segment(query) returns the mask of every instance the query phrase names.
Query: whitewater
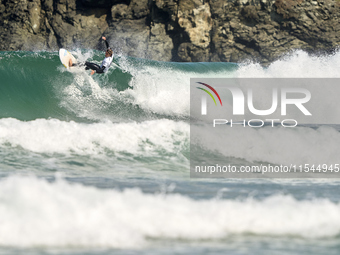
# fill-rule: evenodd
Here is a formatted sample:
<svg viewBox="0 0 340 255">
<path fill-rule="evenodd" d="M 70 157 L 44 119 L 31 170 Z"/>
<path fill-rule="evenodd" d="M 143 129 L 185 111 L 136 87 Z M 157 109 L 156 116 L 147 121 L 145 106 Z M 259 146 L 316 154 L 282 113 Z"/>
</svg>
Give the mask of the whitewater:
<svg viewBox="0 0 340 255">
<path fill-rule="evenodd" d="M 311 56 L 302 51 L 296 51 L 265 67 L 255 63 L 174 63 L 160 62 L 117 55 L 114 61 L 120 68 L 112 66 L 107 74 L 90 76 L 87 71 L 80 69 L 68 71 L 61 65 L 57 52 L 0 52 L 0 254 L 340 254 L 340 206 L 339 179 L 189 179 L 190 145 L 190 78 L 339 78 L 340 52 L 325 56 Z M 339 163 L 340 133 L 336 128 L 327 126 L 317 127 L 304 126 L 296 129 L 271 128 L 249 129 L 239 132 L 237 128 L 220 134 L 236 146 L 228 147 L 217 142 L 214 148 L 201 148 L 207 158 L 217 151 L 231 164 L 241 164 L 247 162 L 262 162 L 277 164 L 312 162 L 316 164 L 324 162 Z M 80 61 L 101 62 L 102 51 L 75 50 L 71 53 Z M 330 108 L 339 109 L 338 102 L 333 100 L 319 106 L 321 112 Z M 336 99 L 340 88 L 332 93 Z M 284 154 L 279 144 L 285 144 Z"/>
</svg>

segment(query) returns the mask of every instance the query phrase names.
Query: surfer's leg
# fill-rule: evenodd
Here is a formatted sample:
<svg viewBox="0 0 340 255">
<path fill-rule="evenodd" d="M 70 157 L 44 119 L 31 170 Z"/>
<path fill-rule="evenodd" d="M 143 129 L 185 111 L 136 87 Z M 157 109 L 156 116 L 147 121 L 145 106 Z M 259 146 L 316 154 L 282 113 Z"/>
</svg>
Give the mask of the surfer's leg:
<svg viewBox="0 0 340 255">
<path fill-rule="evenodd" d="M 94 63 L 89 62 L 85 62 L 86 69 L 85 67 L 86 70 L 92 69 L 90 70 L 96 70 L 100 69 L 100 66 Z"/>
<path fill-rule="evenodd" d="M 80 66 L 85 64 L 82 63 L 73 63 L 71 58 L 69 61 L 69 67 L 76 66 Z"/>
</svg>

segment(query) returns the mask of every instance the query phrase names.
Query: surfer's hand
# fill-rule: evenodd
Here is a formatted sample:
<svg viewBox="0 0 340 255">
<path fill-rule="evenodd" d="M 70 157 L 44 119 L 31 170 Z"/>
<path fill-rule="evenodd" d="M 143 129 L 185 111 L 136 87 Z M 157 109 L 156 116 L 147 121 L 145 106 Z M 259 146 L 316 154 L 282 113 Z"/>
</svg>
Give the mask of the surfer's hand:
<svg viewBox="0 0 340 255">
<path fill-rule="evenodd" d="M 103 36 L 102 39 L 105 40 L 106 40 L 106 37 Z"/>
<path fill-rule="evenodd" d="M 92 70 L 91 73 L 92 76 L 95 72 L 95 70 Z"/>
</svg>

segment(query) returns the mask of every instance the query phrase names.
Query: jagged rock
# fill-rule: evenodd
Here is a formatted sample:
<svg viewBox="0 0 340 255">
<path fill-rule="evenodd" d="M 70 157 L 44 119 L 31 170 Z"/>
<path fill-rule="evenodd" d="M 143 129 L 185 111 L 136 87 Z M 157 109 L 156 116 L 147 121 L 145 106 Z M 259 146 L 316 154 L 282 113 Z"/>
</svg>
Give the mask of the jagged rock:
<svg viewBox="0 0 340 255">
<path fill-rule="evenodd" d="M 93 7 L 109 7 L 116 3 L 122 2 L 118 0 L 81 0 L 82 4 L 86 6 Z"/>
<path fill-rule="evenodd" d="M 183 30 L 190 42 L 185 42 L 180 44 L 178 50 L 178 56 L 180 60 L 185 61 L 209 61 L 209 52 L 208 48 L 211 40 L 210 36 L 210 32 L 212 28 L 212 23 L 211 16 L 210 7 L 208 3 L 203 3 L 198 0 L 189 0 L 187 1 L 180 1 L 178 8 L 178 24 Z"/>
<path fill-rule="evenodd" d="M 204 48 L 208 47 L 210 43 L 210 31 L 212 27 L 212 23 L 210 9 L 208 3 L 203 4 L 198 0 L 190 0 L 186 1 L 180 1 L 178 13 L 178 23 L 181 28 L 187 33 L 190 40 L 193 45 Z"/>
<path fill-rule="evenodd" d="M 205 48 L 202 48 L 191 43 L 183 43 L 179 46 L 178 51 L 178 55 L 182 61 L 191 62 L 208 62 L 209 60 L 209 49 Z"/>
<path fill-rule="evenodd" d="M 150 10 L 148 4 L 148 0 L 130 0 L 132 1 L 128 4 L 130 5 L 125 4 L 121 4 L 113 5 L 111 9 L 111 13 L 113 21 L 115 21 L 123 19 L 134 19 L 132 18 L 139 19 L 145 17 L 150 14 Z"/>
<path fill-rule="evenodd" d="M 51 25 L 56 36 L 60 46 L 68 48 L 73 48 L 81 46 L 85 48 L 93 48 L 97 46 L 98 41 L 104 32 L 108 28 L 108 24 L 106 20 L 107 16 L 105 10 L 97 9 L 91 9 L 86 12 L 86 15 L 81 15 L 76 13 L 74 6 L 68 5 L 66 9 L 58 5 L 57 8 L 58 12 L 52 16 L 51 21 Z"/>
<path fill-rule="evenodd" d="M 40 11 L 41 13 L 41 2 L 39 1 L 32 1 L 34 2 L 29 2 L 28 5 L 29 16 L 28 17 L 30 25 L 34 33 L 36 34 L 39 32 L 40 28 L 40 24 L 41 16 Z"/>
<path fill-rule="evenodd" d="M 138 19 L 147 16 L 149 13 L 148 0 L 131 0 L 129 8 L 130 7 L 132 11 L 134 17 Z"/>
<path fill-rule="evenodd" d="M 113 21 L 117 21 L 123 19 L 132 19 L 132 12 L 128 5 L 124 4 L 116 4 L 118 5 L 114 5 L 111 10 L 111 14 Z"/>
<path fill-rule="evenodd" d="M 148 45 L 148 49 L 152 49 L 153 50 L 148 50 L 148 56 L 149 58 L 161 61 L 171 61 L 172 56 L 173 44 L 172 40 L 169 35 L 166 34 L 166 32 L 165 25 L 160 23 L 156 23 L 151 26 L 150 37 Z"/>
<path fill-rule="evenodd" d="M 146 57 L 147 55 L 149 36 L 150 38 L 150 27 L 146 23 L 146 18 L 141 19 L 133 20 L 123 20 L 113 23 L 113 25 L 105 31 L 104 35 L 105 34 L 109 40 L 111 45 L 115 45 L 116 51 L 124 53 L 134 57 Z"/>
<path fill-rule="evenodd" d="M 0 0 L 0 50 L 23 50 L 50 49 L 54 50 L 59 47 L 74 48 L 78 47 L 87 48 L 100 48 L 99 38 L 103 35 L 108 37 L 113 47 L 118 51 L 131 56 L 152 58 L 157 60 L 200 61 L 229 61 L 238 62 L 248 59 L 252 59 L 265 63 L 275 60 L 292 49 L 301 49 L 311 52 L 332 51 L 340 45 L 340 2 L 336 0 L 182 0 L 33 0 L 26 1 L 10 0 Z"/>
</svg>

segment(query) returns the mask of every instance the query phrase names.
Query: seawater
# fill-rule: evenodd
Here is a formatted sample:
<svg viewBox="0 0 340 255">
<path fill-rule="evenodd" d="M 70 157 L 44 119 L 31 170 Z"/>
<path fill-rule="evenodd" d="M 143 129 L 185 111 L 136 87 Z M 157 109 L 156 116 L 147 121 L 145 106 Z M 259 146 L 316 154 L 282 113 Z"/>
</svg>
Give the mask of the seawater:
<svg viewBox="0 0 340 255">
<path fill-rule="evenodd" d="M 190 78 L 261 77 L 339 77 L 340 53 L 322 57 L 313 57 L 302 51 L 297 51 L 265 67 L 255 63 L 169 63 L 116 56 L 115 61 L 121 68 L 111 67 L 107 74 L 90 76 L 85 70 L 77 69 L 69 72 L 60 64 L 57 52 L 0 52 L 0 254 L 340 254 L 340 204 L 339 179 L 189 179 L 190 130 L 189 119 L 189 94 Z M 232 163 L 255 161 L 282 164 L 288 161 L 302 163 L 306 160 L 338 160 L 340 136 L 338 131 L 329 127 L 319 129 L 305 127 L 297 129 L 264 128 L 245 132 L 246 141 L 230 148 L 223 146 L 216 148 Z M 87 60 L 101 62 L 102 52 L 78 50 L 73 52 L 80 62 Z M 292 141 L 285 154 L 274 153 L 281 142 Z M 224 135 L 235 144 L 241 139 L 235 129 Z M 326 148 L 315 157 L 312 146 L 321 146 Z M 338 102 L 332 102 L 329 107 L 338 107 Z"/>
</svg>

